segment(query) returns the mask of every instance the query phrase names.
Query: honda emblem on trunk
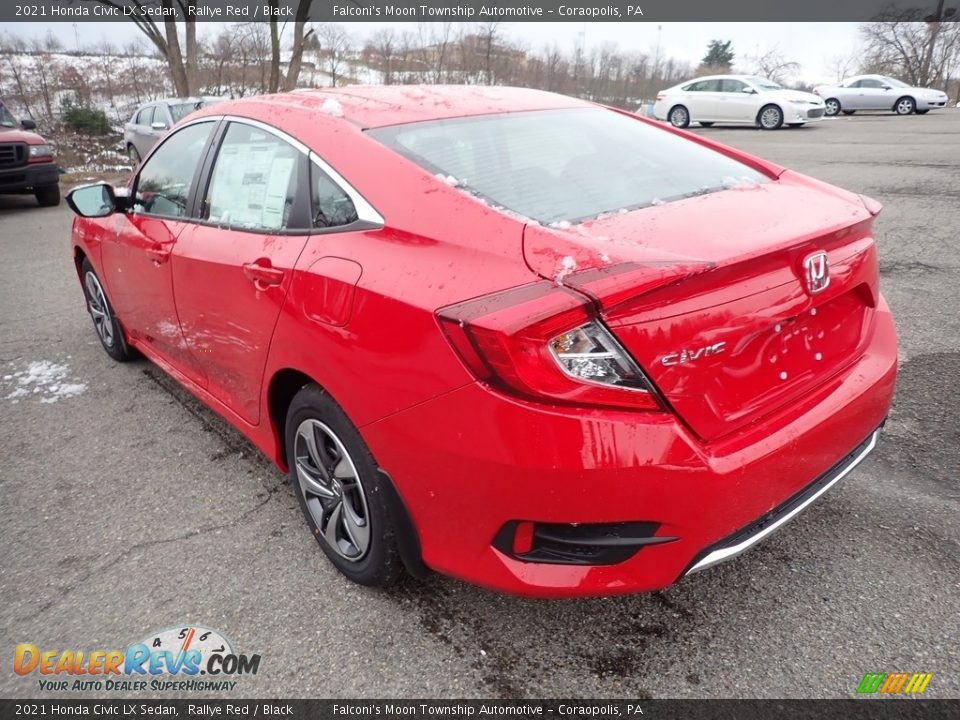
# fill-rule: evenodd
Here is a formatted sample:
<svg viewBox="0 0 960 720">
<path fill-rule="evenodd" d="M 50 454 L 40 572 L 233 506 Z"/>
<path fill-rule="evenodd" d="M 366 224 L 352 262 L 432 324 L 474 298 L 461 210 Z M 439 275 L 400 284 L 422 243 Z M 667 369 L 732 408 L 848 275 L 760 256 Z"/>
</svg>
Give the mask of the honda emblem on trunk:
<svg viewBox="0 0 960 720">
<path fill-rule="evenodd" d="M 823 251 L 819 251 L 807 257 L 803 262 L 808 292 L 812 295 L 820 292 L 826 289 L 830 284 L 829 267 L 827 253 Z"/>
</svg>

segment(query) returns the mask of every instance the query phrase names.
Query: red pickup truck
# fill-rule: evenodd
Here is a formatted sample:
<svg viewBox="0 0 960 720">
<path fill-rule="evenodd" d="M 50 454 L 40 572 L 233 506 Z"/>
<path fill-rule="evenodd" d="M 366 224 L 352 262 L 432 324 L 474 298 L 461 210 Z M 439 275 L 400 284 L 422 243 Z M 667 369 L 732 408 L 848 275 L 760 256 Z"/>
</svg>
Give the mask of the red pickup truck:
<svg viewBox="0 0 960 720">
<path fill-rule="evenodd" d="M 60 201 L 59 174 L 52 146 L 40 135 L 29 131 L 37 129 L 33 120 L 24 120 L 19 123 L 0 100 L 0 194 L 34 194 L 40 206 L 46 207 L 59 205 Z"/>
</svg>

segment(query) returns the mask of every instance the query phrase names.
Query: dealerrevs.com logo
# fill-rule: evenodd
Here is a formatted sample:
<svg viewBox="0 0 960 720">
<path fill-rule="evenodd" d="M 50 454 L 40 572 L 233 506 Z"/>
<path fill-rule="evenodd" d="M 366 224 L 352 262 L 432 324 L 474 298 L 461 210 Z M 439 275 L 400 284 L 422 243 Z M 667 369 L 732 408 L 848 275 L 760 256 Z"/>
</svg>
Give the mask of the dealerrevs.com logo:
<svg viewBox="0 0 960 720">
<path fill-rule="evenodd" d="M 261 659 L 259 654 L 238 654 L 223 634 L 215 630 L 189 625 L 156 632 L 122 650 L 44 650 L 31 643 L 17 644 L 14 653 L 14 672 L 21 676 L 38 676 L 39 689 L 46 691 L 232 691 L 237 684 L 236 676 L 254 675 L 258 672 Z"/>
</svg>

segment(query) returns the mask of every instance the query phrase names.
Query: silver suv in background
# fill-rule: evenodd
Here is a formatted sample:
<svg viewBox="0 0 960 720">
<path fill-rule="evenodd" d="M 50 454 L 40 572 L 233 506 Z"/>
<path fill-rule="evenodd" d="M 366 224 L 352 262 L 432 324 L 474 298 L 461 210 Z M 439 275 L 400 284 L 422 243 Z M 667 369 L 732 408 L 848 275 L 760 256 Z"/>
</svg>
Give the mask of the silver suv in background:
<svg viewBox="0 0 960 720">
<path fill-rule="evenodd" d="M 211 96 L 204 97 L 176 98 L 153 101 L 142 104 L 135 112 L 124 128 L 124 147 L 135 167 L 159 139 L 165 134 L 168 129 L 191 113 L 202 108 L 222 101 L 227 98 Z"/>
</svg>

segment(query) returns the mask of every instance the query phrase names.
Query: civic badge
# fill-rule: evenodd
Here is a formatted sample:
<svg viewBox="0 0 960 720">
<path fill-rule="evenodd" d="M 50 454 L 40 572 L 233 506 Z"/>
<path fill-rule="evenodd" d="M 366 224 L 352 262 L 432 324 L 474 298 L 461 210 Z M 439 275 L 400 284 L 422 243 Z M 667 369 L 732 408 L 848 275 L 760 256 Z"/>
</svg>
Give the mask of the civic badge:
<svg viewBox="0 0 960 720">
<path fill-rule="evenodd" d="M 808 256 L 803 262 L 805 276 L 808 292 L 812 295 L 821 292 L 827 288 L 830 282 L 828 257 L 825 251 L 819 251 Z"/>
</svg>

